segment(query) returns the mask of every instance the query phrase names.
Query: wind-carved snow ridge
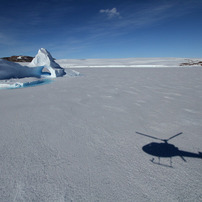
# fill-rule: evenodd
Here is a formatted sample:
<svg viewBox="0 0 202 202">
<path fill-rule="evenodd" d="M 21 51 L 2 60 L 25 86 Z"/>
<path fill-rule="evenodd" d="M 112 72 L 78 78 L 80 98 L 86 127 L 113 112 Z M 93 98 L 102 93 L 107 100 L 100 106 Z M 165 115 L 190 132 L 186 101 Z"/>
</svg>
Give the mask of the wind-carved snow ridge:
<svg viewBox="0 0 202 202">
<path fill-rule="evenodd" d="M 54 60 L 50 53 L 44 48 L 40 48 L 37 54 L 30 64 L 27 66 L 32 67 L 42 66 L 44 67 L 42 75 L 42 77 L 49 77 L 53 78 L 60 77 L 64 76 L 66 74 L 69 76 L 77 76 L 80 74 L 77 72 L 69 69 L 66 73 L 65 70 L 57 63 Z M 46 69 L 49 72 L 45 72 Z"/>
</svg>

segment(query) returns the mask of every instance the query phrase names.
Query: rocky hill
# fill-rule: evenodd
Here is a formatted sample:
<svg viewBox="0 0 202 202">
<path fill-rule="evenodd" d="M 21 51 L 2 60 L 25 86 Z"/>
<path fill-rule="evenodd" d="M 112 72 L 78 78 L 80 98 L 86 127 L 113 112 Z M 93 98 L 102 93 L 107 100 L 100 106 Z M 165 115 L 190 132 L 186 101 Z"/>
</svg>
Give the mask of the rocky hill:
<svg viewBox="0 0 202 202">
<path fill-rule="evenodd" d="M 179 64 L 181 65 L 179 66 L 202 66 L 202 61 L 199 61 L 187 60 L 187 62 Z"/>
<path fill-rule="evenodd" d="M 4 57 L 0 59 L 2 59 L 13 62 L 31 62 L 32 61 L 34 57 L 28 56 L 12 56 L 10 57 Z"/>
</svg>

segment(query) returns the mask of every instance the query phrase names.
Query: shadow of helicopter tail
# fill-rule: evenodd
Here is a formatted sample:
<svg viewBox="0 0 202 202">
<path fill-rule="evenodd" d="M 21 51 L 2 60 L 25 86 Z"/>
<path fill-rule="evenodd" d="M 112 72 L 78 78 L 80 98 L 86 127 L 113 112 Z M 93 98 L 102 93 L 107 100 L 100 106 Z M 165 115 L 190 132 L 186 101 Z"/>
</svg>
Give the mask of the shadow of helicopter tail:
<svg viewBox="0 0 202 202">
<path fill-rule="evenodd" d="M 198 155 L 197 153 L 193 153 L 185 151 L 179 150 L 179 156 L 182 157 L 182 159 L 186 161 L 187 160 L 183 159 L 183 157 L 188 157 L 197 158 L 201 158 L 202 160 L 202 152 L 198 152 Z"/>
</svg>

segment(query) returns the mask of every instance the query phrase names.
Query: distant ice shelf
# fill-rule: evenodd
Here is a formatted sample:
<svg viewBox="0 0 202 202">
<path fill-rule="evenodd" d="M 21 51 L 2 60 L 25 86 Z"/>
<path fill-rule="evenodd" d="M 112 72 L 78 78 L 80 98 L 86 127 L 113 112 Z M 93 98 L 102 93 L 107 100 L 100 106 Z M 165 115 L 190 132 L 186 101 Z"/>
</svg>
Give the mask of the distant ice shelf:
<svg viewBox="0 0 202 202">
<path fill-rule="evenodd" d="M 191 59 L 187 58 L 120 58 L 114 59 L 64 59 L 56 60 L 56 61 L 61 67 L 66 68 L 144 68 L 144 67 L 148 68 L 153 67 L 153 68 L 174 67 L 180 67 L 182 63 L 185 63 Z M 201 58 L 195 58 L 194 61 L 198 61 L 202 60 Z"/>
</svg>

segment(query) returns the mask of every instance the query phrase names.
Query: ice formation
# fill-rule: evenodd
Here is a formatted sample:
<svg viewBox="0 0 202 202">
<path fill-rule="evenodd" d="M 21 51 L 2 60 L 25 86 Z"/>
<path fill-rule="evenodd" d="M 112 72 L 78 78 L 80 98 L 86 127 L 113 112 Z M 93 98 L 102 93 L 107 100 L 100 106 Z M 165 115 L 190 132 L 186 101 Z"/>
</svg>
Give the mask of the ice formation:
<svg viewBox="0 0 202 202">
<path fill-rule="evenodd" d="M 66 74 L 64 70 L 60 65 L 56 63 L 50 53 L 44 48 L 40 48 L 37 54 L 30 64 L 28 66 L 30 67 L 45 66 L 43 67 L 49 71 L 49 77 L 51 77 L 53 78 L 62 76 Z M 46 77 L 47 75 L 48 74 L 44 74 Z M 42 75 L 43 77 L 43 73 Z"/>
<path fill-rule="evenodd" d="M 37 78 L 41 77 L 43 66 L 39 66 L 34 68 L 26 67 L 28 66 L 23 66 L 17 63 L 12 62 L 1 59 L 0 60 L 0 80 L 5 79 L 18 78 L 33 77 L 37 77 Z"/>
</svg>

